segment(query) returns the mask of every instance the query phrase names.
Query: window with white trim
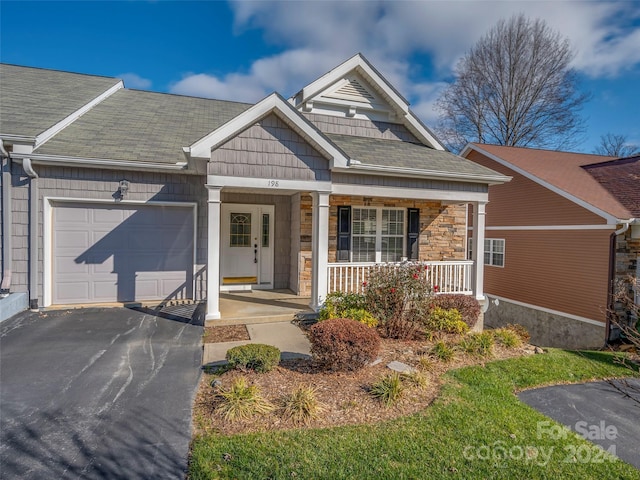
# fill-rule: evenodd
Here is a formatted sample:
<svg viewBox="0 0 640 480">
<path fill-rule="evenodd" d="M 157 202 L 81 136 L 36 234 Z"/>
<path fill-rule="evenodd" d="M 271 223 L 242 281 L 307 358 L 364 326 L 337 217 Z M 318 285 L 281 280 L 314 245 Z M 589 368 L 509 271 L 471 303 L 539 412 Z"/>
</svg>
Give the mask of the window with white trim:
<svg viewBox="0 0 640 480">
<path fill-rule="evenodd" d="M 405 256 L 405 209 L 388 208 L 352 207 L 352 231 L 351 262 L 400 262 Z"/>
<path fill-rule="evenodd" d="M 490 265 L 495 266 L 504 267 L 505 253 L 505 239 L 485 239 L 484 244 L 484 261 L 485 265 Z"/>
</svg>

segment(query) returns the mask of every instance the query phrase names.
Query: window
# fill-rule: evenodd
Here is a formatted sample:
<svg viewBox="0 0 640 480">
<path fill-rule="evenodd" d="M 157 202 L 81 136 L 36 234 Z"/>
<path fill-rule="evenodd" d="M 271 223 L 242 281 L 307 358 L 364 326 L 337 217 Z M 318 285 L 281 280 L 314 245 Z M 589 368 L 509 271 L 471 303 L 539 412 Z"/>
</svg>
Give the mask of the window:
<svg viewBox="0 0 640 480">
<path fill-rule="evenodd" d="M 230 247 L 247 247 L 251 245 L 251 213 L 230 213 Z"/>
<path fill-rule="evenodd" d="M 404 255 L 405 235 L 405 211 L 401 209 L 370 208 L 353 207 L 352 212 L 352 219 L 351 226 L 352 230 L 351 255 L 351 262 L 396 262 L 401 261 Z"/>
<path fill-rule="evenodd" d="M 505 239 L 485 239 L 484 244 L 484 261 L 485 265 L 499 266 L 502 267 L 504 266 L 505 245 Z"/>
<path fill-rule="evenodd" d="M 269 240 L 270 222 L 270 218 L 269 214 L 263 214 L 262 217 L 262 247 L 269 247 Z"/>
</svg>

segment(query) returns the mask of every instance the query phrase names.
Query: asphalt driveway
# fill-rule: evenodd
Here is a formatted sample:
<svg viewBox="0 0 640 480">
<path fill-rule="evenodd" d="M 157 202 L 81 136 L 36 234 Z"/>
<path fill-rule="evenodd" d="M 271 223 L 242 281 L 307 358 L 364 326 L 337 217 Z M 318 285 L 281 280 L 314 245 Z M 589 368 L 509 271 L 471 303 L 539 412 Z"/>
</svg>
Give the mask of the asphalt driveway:
<svg viewBox="0 0 640 480">
<path fill-rule="evenodd" d="M 3 479 L 78 478 L 140 479 L 159 478 L 185 478 L 188 449 L 191 434 L 191 407 L 200 375 L 202 326 L 197 319 L 190 319 L 188 314 L 156 314 L 120 308 L 98 308 L 37 313 L 25 312 L 0 324 L 0 475 Z"/>
<path fill-rule="evenodd" d="M 574 432 L 593 442 L 627 462 L 640 469 L 640 379 L 626 379 L 622 380 L 603 381 L 568 385 L 558 385 L 525 391 L 518 394 L 519 399 L 549 417 L 564 425 Z M 551 435 L 558 434 L 549 425 L 539 425 L 539 435 Z M 589 451 L 581 460 L 588 461 Z"/>
</svg>

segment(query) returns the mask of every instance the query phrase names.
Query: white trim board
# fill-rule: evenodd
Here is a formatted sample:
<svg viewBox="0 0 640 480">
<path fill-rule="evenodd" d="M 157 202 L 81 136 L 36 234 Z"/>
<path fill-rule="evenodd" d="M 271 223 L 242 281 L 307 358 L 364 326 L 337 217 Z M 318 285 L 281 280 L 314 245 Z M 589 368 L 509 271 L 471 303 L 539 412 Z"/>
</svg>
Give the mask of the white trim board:
<svg viewBox="0 0 640 480">
<path fill-rule="evenodd" d="M 488 202 L 488 193 L 484 192 L 475 192 L 427 189 L 398 187 L 388 187 L 364 185 L 342 184 L 333 184 L 331 187 L 331 193 L 337 195 L 342 195 L 395 198 L 406 199 L 429 200 L 439 200 L 448 201 L 456 203 L 477 202 Z"/>
<path fill-rule="evenodd" d="M 574 320 L 605 328 L 606 326 L 605 322 L 602 322 L 584 317 L 579 316 L 543 307 L 522 302 L 506 298 L 485 292 L 485 296 L 490 299 L 493 298 L 520 306 L 540 311 L 547 313 L 564 317 Z M 500 307 L 493 306 L 492 308 L 498 308 Z"/>
<path fill-rule="evenodd" d="M 121 205 L 138 206 L 163 206 L 187 208 L 191 207 L 193 211 L 193 222 L 194 226 L 193 231 L 193 291 L 195 297 L 196 291 L 195 285 L 197 274 L 197 264 L 196 260 L 197 256 L 197 203 L 191 202 L 149 201 L 125 200 L 115 202 L 114 200 L 102 199 L 90 199 L 74 197 L 49 197 L 45 196 L 43 199 L 44 206 L 43 210 L 43 307 L 49 307 L 52 303 L 52 296 L 53 292 L 52 285 L 52 271 L 53 251 L 52 253 L 53 215 L 54 203 L 94 204 L 99 205 L 112 205 L 117 206 Z"/>
<path fill-rule="evenodd" d="M 615 224 L 620 223 L 616 217 L 575 196 L 556 186 L 509 162 L 474 145 L 468 144 L 459 155 L 467 159 L 466 156 L 470 150 L 474 150 L 521 175 L 530 180 L 565 198 L 587 210 L 605 219 L 610 224 Z"/>
<path fill-rule="evenodd" d="M 522 226 L 494 226 L 486 227 L 485 230 L 506 231 L 534 231 L 555 230 L 559 231 L 564 230 L 615 230 L 616 225 L 603 224 L 601 225 L 544 225 Z M 474 227 L 467 227 L 468 229 L 472 229 Z"/>
</svg>

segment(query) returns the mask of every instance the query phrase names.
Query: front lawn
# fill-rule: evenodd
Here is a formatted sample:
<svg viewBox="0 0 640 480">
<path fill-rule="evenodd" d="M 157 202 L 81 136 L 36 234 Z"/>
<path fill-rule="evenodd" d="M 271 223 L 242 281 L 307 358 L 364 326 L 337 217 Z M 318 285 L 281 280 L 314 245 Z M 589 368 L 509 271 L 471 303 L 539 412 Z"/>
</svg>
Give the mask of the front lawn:
<svg viewBox="0 0 640 480">
<path fill-rule="evenodd" d="M 206 434 L 193 440 L 189 472 L 191 480 L 224 478 L 271 479 L 345 479 L 456 478 L 555 479 L 559 478 L 640 479 L 640 470 L 604 454 L 589 442 L 571 433 L 559 441 L 538 433 L 538 423 L 549 420 L 518 400 L 514 393 L 522 389 L 557 383 L 572 383 L 595 379 L 628 376 L 630 371 L 613 363 L 611 354 L 598 352 L 580 353 L 550 349 L 548 354 L 509 359 L 451 371 L 444 376 L 444 384 L 440 395 L 433 405 L 414 415 L 382 423 L 321 429 L 304 429 L 235 435 Z M 580 459 L 574 459 L 570 452 L 580 449 Z"/>
</svg>

